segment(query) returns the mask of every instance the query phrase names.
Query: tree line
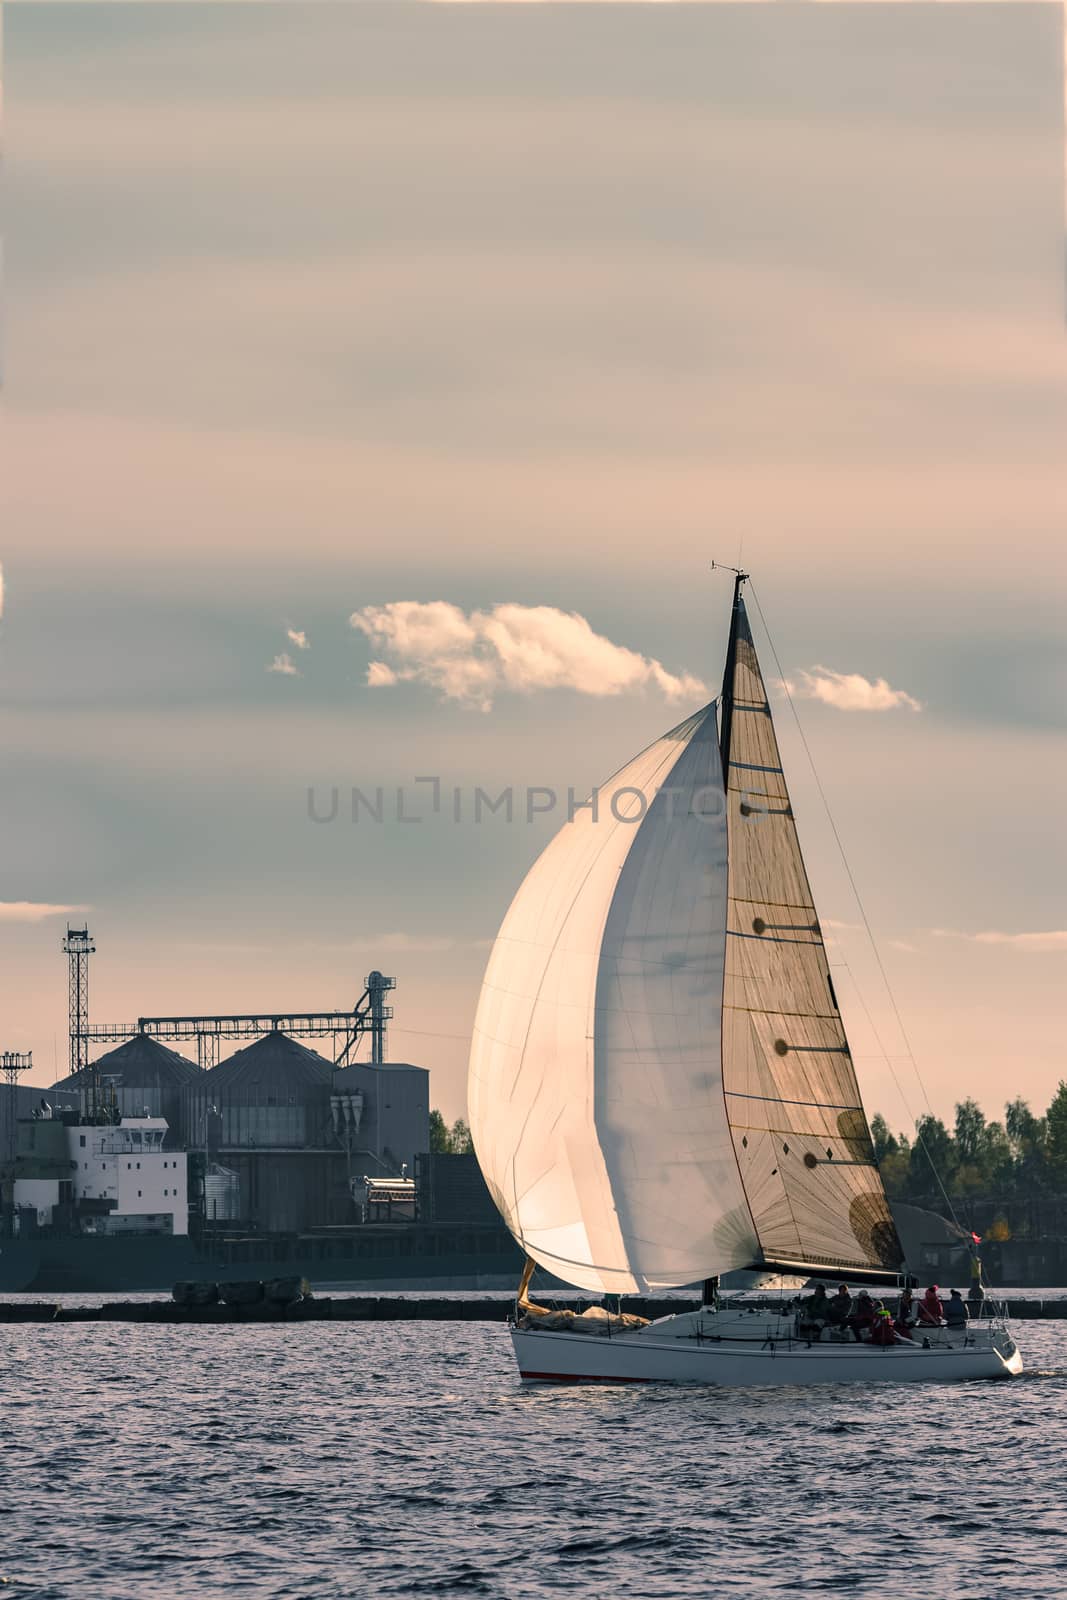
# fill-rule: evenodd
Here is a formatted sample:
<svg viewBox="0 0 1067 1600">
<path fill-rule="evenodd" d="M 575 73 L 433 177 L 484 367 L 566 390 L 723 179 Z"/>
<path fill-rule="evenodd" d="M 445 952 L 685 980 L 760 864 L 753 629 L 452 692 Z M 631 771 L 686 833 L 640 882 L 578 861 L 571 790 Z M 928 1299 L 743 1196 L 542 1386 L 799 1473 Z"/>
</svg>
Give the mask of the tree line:
<svg viewBox="0 0 1067 1600">
<path fill-rule="evenodd" d="M 435 1108 L 430 1111 L 429 1120 L 430 1151 L 434 1153 L 451 1154 L 467 1154 L 473 1152 L 473 1144 L 468 1124 L 460 1117 L 449 1127 L 440 1111 Z"/>
<path fill-rule="evenodd" d="M 928 1114 L 918 1119 L 914 1136 L 891 1132 L 885 1117 L 878 1112 L 869 1124 L 876 1157 L 889 1198 L 920 1203 L 939 1195 L 942 1184 L 951 1198 L 1009 1200 L 1067 1196 L 1067 1082 L 1061 1082 L 1046 1112 L 1038 1117 L 1020 1096 L 1006 1105 L 1003 1120 L 987 1120 L 979 1104 L 971 1097 L 956 1104 L 952 1129 L 941 1119 Z M 438 1108 L 430 1111 L 430 1150 L 447 1154 L 467 1154 L 474 1150 L 469 1127 L 461 1117 L 449 1126 Z"/>
<path fill-rule="evenodd" d="M 928 1114 L 918 1119 L 914 1137 L 892 1133 L 883 1115 L 876 1114 L 870 1124 L 875 1153 L 889 1198 L 917 1202 L 939 1193 L 939 1180 L 951 1198 L 1012 1200 L 1067 1195 L 1067 1083 L 1062 1082 L 1045 1113 L 1037 1117 L 1023 1098 L 1017 1098 L 1006 1105 L 1003 1121 L 989 1121 L 973 1097 L 956 1104 L 952 1130 L 940 1119 Z"/>
</svg>

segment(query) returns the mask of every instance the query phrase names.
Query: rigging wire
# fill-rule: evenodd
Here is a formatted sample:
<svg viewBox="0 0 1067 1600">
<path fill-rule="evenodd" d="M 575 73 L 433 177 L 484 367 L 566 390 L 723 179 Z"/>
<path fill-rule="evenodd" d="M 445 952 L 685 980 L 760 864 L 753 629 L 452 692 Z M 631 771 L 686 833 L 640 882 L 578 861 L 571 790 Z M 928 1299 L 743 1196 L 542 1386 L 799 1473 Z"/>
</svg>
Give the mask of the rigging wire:
<svg viewBox="0 0 1067 1600">
<path fill-rule="evenodd" d="M 933 1119 L 933 1111 L 904 1022 L 888 979 L 887 972 L 810 748 L 788 683 L 754 585 L 749 577 L 749 587 L 785 694 L 856 904 L 903 1042 L 929 1116 Z M 928 1145 L 921 1132 L 918 1119 L 914 1119 L 917 1144 L 921 1147 L 954 1223 L 964 1231 Z M 861 994 L 860 1000 L 907 1115 L 913 1116 L 890 1056 L 886 1051 Z"/>
</svg>

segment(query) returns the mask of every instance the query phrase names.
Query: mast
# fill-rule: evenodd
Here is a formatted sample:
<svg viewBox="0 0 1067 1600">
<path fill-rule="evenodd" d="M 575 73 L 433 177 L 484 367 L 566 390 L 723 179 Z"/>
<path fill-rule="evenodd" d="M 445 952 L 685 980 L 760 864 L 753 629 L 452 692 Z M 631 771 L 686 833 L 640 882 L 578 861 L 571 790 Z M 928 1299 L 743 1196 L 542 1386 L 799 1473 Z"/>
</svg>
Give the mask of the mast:
<svg viewBox="0 0 1067 1600">
<path fill-rule="evenodd" d="M 743 614 L 742 591 L 749 574 L 737 569 L 728 569 L 734 571 L 735 577 L 732 611 L 721 696 L 720 741 L 721 764 L 724 778 L 728 770 L 732 729 L 734 690 L 739 623 Z"/>
<path fill-rule="evenodd" d="M 728 569 L 734 571 L 734 587 L 731 617 L 720 702 L 720 756 L 724 790 L 727 783 L 733 715 L 734 689 L 739 624 L 742 613 L 743 586 L 749 575 L 738 569 Z M 702 1304 L 707 1307 L 714 1307 L 718 1302 L 719 1276 L 704 1278 L 702 1285 Z"/>
</svg>

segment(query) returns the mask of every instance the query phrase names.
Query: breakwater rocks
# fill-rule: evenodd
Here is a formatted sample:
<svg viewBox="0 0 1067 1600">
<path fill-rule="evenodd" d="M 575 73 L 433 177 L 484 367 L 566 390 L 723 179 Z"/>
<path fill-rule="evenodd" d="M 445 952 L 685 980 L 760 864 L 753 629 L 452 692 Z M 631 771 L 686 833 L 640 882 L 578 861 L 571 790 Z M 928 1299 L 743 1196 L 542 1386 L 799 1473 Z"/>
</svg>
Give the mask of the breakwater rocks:
<svg viewBox="0 0 1067 1600">
<path fill-rule="evenodd" d="M 514 1306 L 510 1297 L 471 1295 L 465 1298 L 395 1294 L 331 1296 L 312 1295 L 305 1279 L 285 1278 L 275 1280 L 176 1284 L 170 1301 L 112 1301 L 97 1305 L 71 1305 L 17 1298 L 0 1301 L 0 1323 L 89 1322 L 107 1321 L 175 1325 L 230 1325 L 249 1322 L 276 1323 L 315 1321 L 505 1321 Z M 1021 1319 L 1067 1319 L 1067 1299 L 1010 1299 L 996 1303 L 1011 1317 Z M 621 1309 L 650 1319 L 696 1308 L 697 1300 L 622 1298 Z M 747 1300 L 733 1303 L 733 1309 L 765 1314 L 782 1309 L 779 1300 Z M 580 1310 L 591 1304 L 588 1299 L 552 1295 L 552 1306 Z"/>
</svg>

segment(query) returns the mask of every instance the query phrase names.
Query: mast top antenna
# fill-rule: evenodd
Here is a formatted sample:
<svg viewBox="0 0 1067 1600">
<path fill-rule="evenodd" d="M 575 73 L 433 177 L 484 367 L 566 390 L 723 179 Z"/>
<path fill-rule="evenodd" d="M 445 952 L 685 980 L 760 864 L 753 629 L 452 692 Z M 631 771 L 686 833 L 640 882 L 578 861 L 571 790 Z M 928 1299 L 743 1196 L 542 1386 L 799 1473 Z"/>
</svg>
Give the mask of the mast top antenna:
<svg viewBox="0 0 1067 1600">
<path fill-rule="evenodd" d="M 737 580 L 742 583 L 748 580 L 749 574 L 740 568 L 720 562 L 711 561 L 711 571 L 722 570 L 727 571 L 733 574 Z"/>
</svg>

